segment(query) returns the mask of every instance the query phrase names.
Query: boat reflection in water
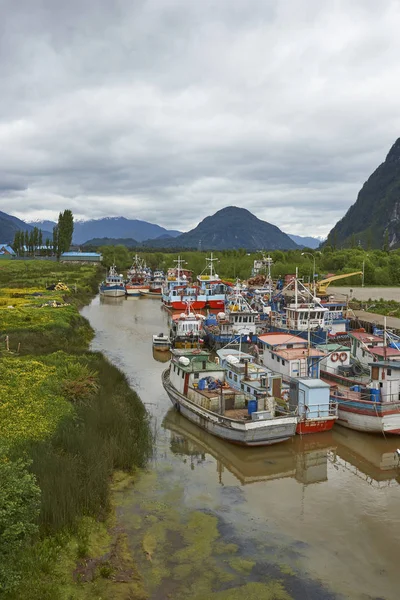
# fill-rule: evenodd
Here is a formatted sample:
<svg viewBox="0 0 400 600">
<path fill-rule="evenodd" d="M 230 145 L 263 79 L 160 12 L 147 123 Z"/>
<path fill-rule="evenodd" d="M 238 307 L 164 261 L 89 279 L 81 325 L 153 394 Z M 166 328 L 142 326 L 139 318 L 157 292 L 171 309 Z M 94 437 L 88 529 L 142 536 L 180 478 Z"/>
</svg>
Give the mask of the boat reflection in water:
<svg viewBox="0 0 400 600">
<path fill-rule="evenodd" d="M 220 484 L 222 482 L 222 474 L 225 467 L 239 480 L 242 485 L 288 477 L 292 477 L 302 484 L 310 484 L 327 480 L 327 466 L 330 455 L 335 456 L 335 445 L 330 431 L 310 436 L 295 436 L 288 441 L 267 448 L 259 447 L 250 447 L 246 448 L 227 443 L 199 428 L 172 408 L 167 413 L 163 422 L 163 427 L 171 432 L 170 446 L 173 453 L 177 455 L 194 457 L 198 463 L 207 461 L 206 455 L 210 455 L 216 458 Z"/>
<path fill-rule="evenodd" d="M 117 297 L 100 295 L 100 304 L 117 305 L 121 305 L 126 301 L 126 297 L 124 296 L 115 296 Z"/>
<path fill-rule="evenodd" d="M 164 363 L 169 361 L 171 357 L 171 355 L 170 351 L 164 351 L 156 350 L 153 346 L 153 359 L 159 362 Z"/>
<path fill-rule="evenodd" d="M 400 484 L 400 456 L 398 450 L 400 446 L 399 439 L 391 436 L 386 437 L 351 430 L 341 427 L 334 427 L 333 437 L 336 448 L 336 455 L 333 463 L 339 468 L 349 470 L 355 474 L 373 485 L 380 487 L 384 485 Z"/>
</svg>

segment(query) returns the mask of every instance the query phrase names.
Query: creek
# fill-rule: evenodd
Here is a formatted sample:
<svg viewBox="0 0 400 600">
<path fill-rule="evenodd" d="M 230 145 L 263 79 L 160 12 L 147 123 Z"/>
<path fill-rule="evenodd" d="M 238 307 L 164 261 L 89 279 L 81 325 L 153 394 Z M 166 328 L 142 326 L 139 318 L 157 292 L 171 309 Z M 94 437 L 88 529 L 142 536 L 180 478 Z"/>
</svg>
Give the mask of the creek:
<svg viewBox="0 0 400 600">
<path fill-rule="evenodd" d="M 140 474 L 133 485 L 122 486 L 116 494 L 118 523 L 127 533 L 129 543 L 152 599 L 234 600 L 240 598 L 263 600 L 324 600 L 347 598 L 358 600 L 398 600 L 400 584 L 400 469 L 396 449 L 400 447 L 400 439 L 363 434 L 335 426 L 333 432 L 306 436 L 265 448 L 238 448 L 209 435 L 174 411 L 161 383 L 161 374 L 167 365 L 165 352 L 155 356 L 152 349 L 152 335 L 168 331 L 168 314 L 154 298 L 95 298 L 82 312 L 96 332 L 91 349 L 103 352 L 111 362 L 123 371 L 149 411 L 155 438 L 154 454 L 147 471 Z"/>
</svg>

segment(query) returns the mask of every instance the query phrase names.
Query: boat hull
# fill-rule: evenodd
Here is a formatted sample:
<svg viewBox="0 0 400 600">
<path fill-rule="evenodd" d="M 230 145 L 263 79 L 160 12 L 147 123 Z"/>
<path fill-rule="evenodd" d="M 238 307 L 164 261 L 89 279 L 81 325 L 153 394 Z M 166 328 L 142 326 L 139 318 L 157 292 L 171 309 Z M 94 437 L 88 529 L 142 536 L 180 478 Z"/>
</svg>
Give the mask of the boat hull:
<svg viewBox="0 0 400 600">
<path fill-rule="evenodd" d="M 209 299 L 207 302 L 207 307 L 209 307 L 211 309 L 219 310 L 224 311 L 225 307 L 225 301 L 221 299 L 215 300 Z"/>
<path fill-rule="evenodd" d="M 186 301 L 176 300 L 172 300 L 174 301 L 169 301 L 165 302 L 165 305 L 173 310 L 180 311 L 185 311 L 187 308 L 187 303 Z M 206 307 L 206 302 L 202 300 L 192 300 L 194 301 L 190 301 L 191 309 L 194 310 L 198 310 Z"/>
<path fill-rule="evenodd" d="M 341 401 L 339 397 L 334 397 L 338 404 L 338 424 L 351 429 L 366 432 L 400 435 L 400 402 L 395 402 L 391 403 L 387 402 L 347 402 Z"/>
<path fill-rule="evenodd" d="M 158 299 L 162 298 L 162 292 L 153 292 L 149 290 L 141 290 L 140 289 L 139 294 L 141 297 L 156 298 Z"/>
<path fill-rule="evenodd" d="M 100 287 L 99 290 L 100 295 L 110 297 L 118 297 L 125 296 L 125 288 L 119 287 L 113 287 L 109 286 L 111 287 Z"/>
<path fill-rule="evenodd" d="M 330 417 L 328 418 L 324 417 L 319 418 L 299 420 L 298 425 L 297 423 L 296 433 L 302 435 L 308 434 L 319 433 L 328 431 L 332 430 L 334 424 L 338 417 Z"/>
<path fill-rule="evenodd" d="M 189 400 L 172 386 L 169 379 L 169 368 L 163 374 L 162 379 L 163 385 L 173 405 L 185 417 L 206 431 L 226 441 L 243 446 L 261 446 L 270 445 L 288 440 L 296 433 L 297 417 L 283 417 L 262 421 L 246 421 L 240 422 L 207 410 Z"/>
<path fill-rule="evenodd" d="M 149 290 L 148 286 L 130 286 L 128 283 L 126 286 L 126 294 L 129 296 L 135 296 L 139 297 L 141 295 L 141 291 L 147 291 Z"/>
</svg>

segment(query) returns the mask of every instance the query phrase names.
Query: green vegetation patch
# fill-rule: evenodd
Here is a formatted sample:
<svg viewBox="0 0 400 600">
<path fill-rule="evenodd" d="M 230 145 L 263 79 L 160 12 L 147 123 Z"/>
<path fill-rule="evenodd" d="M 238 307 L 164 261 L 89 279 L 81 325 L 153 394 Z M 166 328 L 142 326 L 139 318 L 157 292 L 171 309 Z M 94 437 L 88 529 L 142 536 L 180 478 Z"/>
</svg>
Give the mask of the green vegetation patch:
<svg viewBox="0 0 400 600">
<path fill-rule="evenodd" d="M 61 420 L 74 412 L 73 406 L 67 401 L 63 392 L 63 384 L 62 375 L 65 368 L 61 365 L 49 364 L 45 357 L 41 359 L 33 359 L 29 357 L 16 357 L 12 356 L 3 358 L 0 362 L 0 440 L 7 444 L 42 439 L 53 433 Z"/>
</svg>

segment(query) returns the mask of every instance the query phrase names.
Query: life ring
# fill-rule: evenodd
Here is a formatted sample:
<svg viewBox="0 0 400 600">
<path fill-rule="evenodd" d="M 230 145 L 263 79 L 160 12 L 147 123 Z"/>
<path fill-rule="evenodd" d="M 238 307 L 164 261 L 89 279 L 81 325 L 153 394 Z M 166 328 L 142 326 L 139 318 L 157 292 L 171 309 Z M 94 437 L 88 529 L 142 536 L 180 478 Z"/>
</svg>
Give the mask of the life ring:
<svg viewBox="0 0 400 600">
<path fill-rule="evenodd" d="M 333 362 L 337 362 L 339 358 L 339 354 L 335 352 L 331 355 L 331 361 Z"/>
<path fill-rule="evenodd" d="M 339 356 L 340 363 L 341 362 L 342 362 L 346 361 L 347 357 L 347 353 L 345 352 L 341 352 Z"/>
</svg>

